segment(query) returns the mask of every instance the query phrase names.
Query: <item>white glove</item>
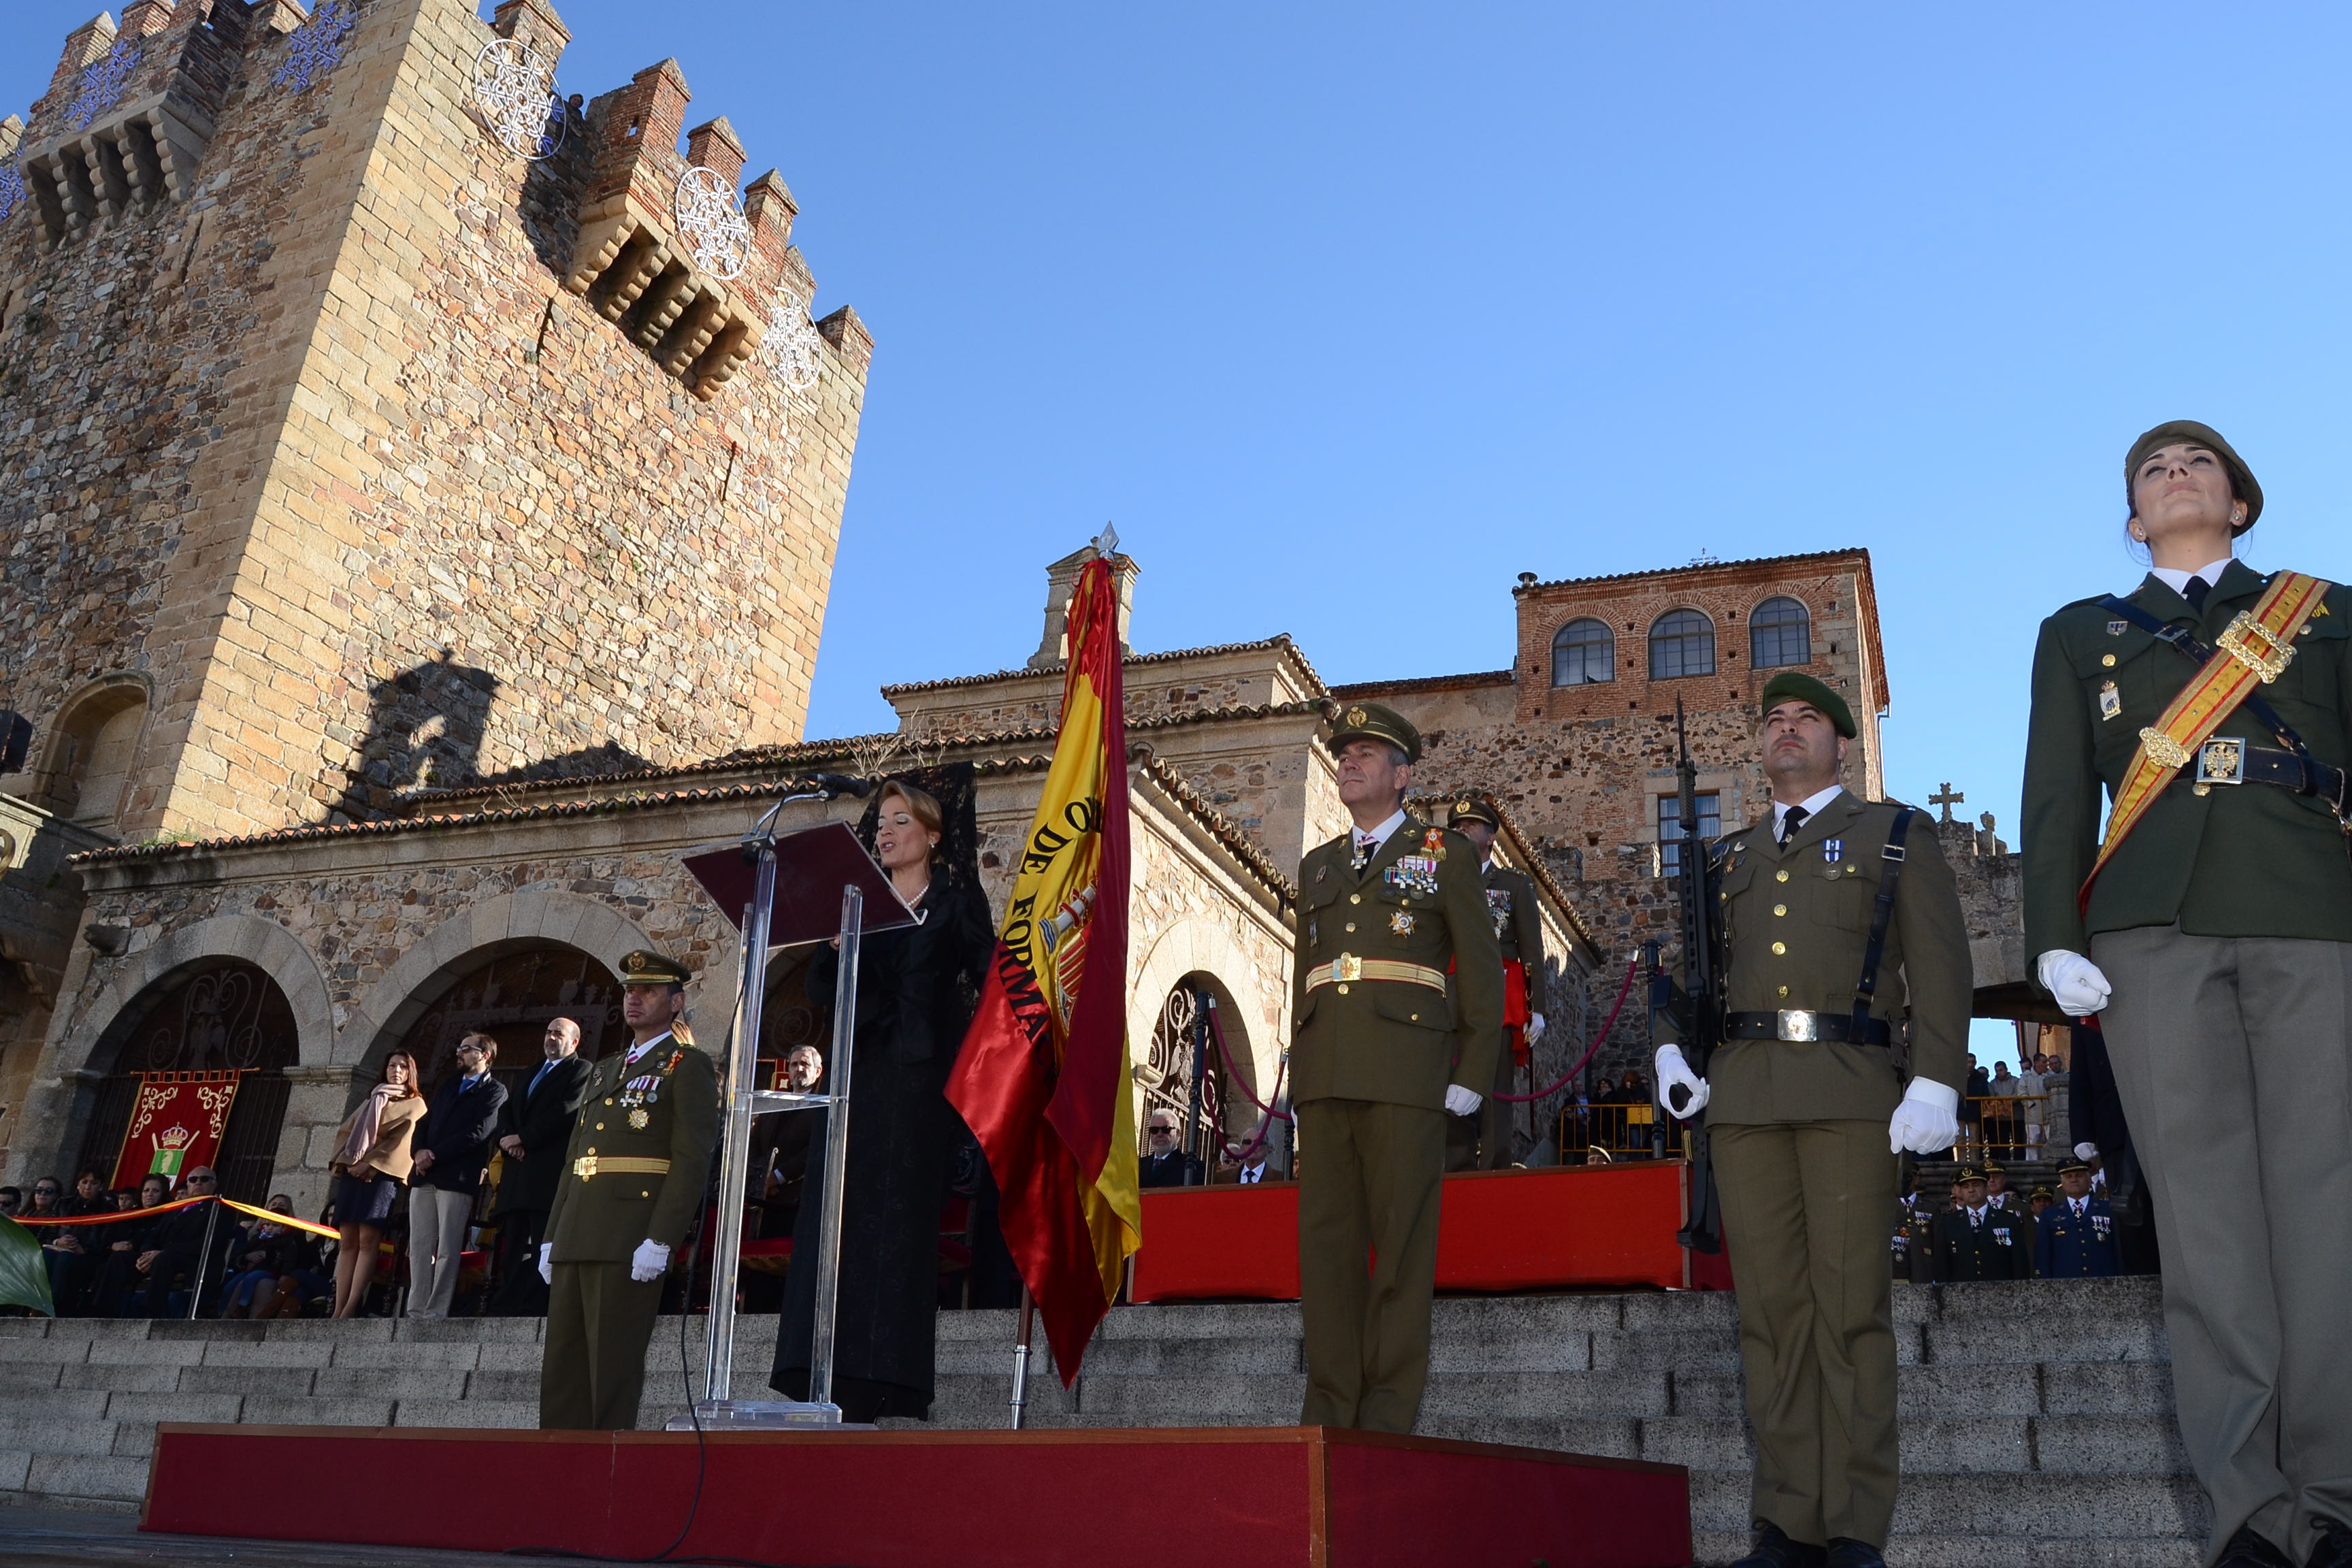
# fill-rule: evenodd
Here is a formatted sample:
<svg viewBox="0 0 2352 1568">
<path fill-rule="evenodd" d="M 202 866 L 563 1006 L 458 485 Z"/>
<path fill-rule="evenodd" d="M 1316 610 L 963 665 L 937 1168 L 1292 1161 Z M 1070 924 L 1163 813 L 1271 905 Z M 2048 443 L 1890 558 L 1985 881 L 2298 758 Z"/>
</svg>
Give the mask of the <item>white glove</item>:
<svg viewBox="0 0 2352 1568">
<path fill-rule="evenodd" d="M 2097 1014 L 2106 1005 L 2112 988 L 2105 974 L 2084 955 L 2062 948 L 2042 952 L 2036 963 L 2037 977 L 2068 1016 L 2080 1017 Z"/>
<path fill-rule="evenodd" d="M 1914 1079 L 1890 1121 L 1890 1152 L 1910 1152 L 1921 1155 L 1938 1153 L 1952 1147 L 1957 1141 L 1958 1130 L 1957 1115 L 1959 1095 L 1957 1089 L 1932 1080 Z"/>
<path fill-rule="evenodd" d="M 1546 1029 L 1546 1020 L 1540 1013 L 1532 1013 L 1524 1030 L 1524 1037 L 1529 1047 L 1538 1043 Z"/>
<path fill-rule="evenodd" d="M 1444 1103 L 1446 1110 L 1454 1115 L 1466 1117 L 1475 1113 L 1481 1103 L 1482 1096 L 1459 1085 L 1447 1085 Z"/>
<path fill-rule="evenodd" d="M 658 1279 L 667 1271 L 671 1248 L 647 1238 L 640 1243 L 631 1259 L 631 1279 L 639 1282 L 647 1282 Z"/>
<path fill-rule="evenodd" d="M 1677 1045 L 1669 1043 L 1657 1047 L 1654 1060 L 1659 1104 L 1678 1120 L 1685 1120 L 1696 1115 L 1707 1103 L 1711 1092 L 1709 1085 L 1692 1072 Z M 1675 1098 L 1678 1089 L 1687 1098 L 1678 1109 Z"/>
<path fill-rule="evenodd" d="M 2073 1151 L 2076 1158 L 2085 1161 L 2097 1157 L 2099 1152 L 2095 1145 L 2091 1142 L 2086 1142 L 2077 1143 Z"/>
<path fill-rule="evenodd" d="M 543 1242 L 539 1248 L 538 1262 L 538 1269 L 543 1281 L 551 1285 L 551 1242 Z"/>
</svg>

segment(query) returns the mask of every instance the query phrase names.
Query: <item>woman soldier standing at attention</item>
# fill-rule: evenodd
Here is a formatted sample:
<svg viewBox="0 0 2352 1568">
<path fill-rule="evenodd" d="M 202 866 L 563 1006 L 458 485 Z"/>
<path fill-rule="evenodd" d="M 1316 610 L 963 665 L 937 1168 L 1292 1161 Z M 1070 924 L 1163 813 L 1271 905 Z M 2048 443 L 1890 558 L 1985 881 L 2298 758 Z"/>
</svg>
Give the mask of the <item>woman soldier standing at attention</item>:
<svg viewBox="0 0 2352 1568">
<path fill-rule="evenodd" d="M 2352 1568 L 2352 1362 L 2339 1343 L 2352 1286 L 2352 823 L 2343 766 L 2352 760 L 2352 595 L 2289 570 L 2261 576 L 2232 557 L 2232 542 L 2260 517 L 2261 488 L 2229 443 L 2201 423 L 2175 420 L 2140 436 L 2126 458 L 2127 532 L 2148 548 L 2154 569 L 2130 596 L 2078 600 L 2043 623 L 2035 658 L 2024 796 L 2025 936 L 2039 980 L 2069 1015 L 2099 1018 L 2154 1206 L 2180 1432 L 2210 1500 L 2217 1568 Z M 2114 802 L 2102 842 L 2101 787 Z"/>
</svg>

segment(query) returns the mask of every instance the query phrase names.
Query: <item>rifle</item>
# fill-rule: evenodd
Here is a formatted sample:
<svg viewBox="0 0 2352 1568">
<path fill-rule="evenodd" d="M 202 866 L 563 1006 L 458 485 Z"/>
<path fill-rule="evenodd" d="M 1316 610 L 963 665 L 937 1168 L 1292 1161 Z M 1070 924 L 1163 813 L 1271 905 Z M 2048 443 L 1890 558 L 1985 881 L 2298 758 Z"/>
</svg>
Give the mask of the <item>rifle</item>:
<svg viewBox="0 0 2352 1568">
<path fill-rule="evenodd" d="M 1723 1012 L 1721 948 L 1715 894 L 1718 882 L 1709 844 L 1700 838 L 1696 766 L 1689 752 L 1683 704 L 1678 697 L 1675 712 L 1681 830 L 1677 878 L 1683 975 L 1679 985 L 1664 972 L 1656 941 L 1645 943 L 1644 957 L 1650 967 L 1653 1026 L 1661 1014 L 1672 1021 L 1691 1070 L 1703 1079 L 1720 1033 Z M 1703 1112 L 1686 1118 L 1661 1100 L 1665 1111 L 1690 1125 L 1692 1156 L 1688 1215 L 1676 1240 L 1684 1247 L 1709 1254 L 1720 1251 L 1720 1216 Z"/>
</svg>

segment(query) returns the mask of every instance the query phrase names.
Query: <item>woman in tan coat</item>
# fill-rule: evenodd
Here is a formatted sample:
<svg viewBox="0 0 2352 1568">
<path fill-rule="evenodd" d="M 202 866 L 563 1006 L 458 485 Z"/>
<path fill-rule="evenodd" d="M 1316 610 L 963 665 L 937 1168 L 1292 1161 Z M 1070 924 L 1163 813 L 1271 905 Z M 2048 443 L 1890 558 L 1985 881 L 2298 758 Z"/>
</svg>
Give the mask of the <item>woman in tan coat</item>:
<svg viewBox="0 0 2352 1568">
<path fill-rule="evenodd" d="M 376 1264 L 381 1240 L 412 1165 L 411 1138 L 427 1106 L 417 1087 L 417 1063 L 404 1051 L 394 1051 L 385 1060 L 379 1082 L 337 1130 L 336 1153 L 329 1167 L 335 1176 L 335 1210 L 339 1230 L 333 1317 L 352 1316 L 362 1302 Z"/>
</svg>

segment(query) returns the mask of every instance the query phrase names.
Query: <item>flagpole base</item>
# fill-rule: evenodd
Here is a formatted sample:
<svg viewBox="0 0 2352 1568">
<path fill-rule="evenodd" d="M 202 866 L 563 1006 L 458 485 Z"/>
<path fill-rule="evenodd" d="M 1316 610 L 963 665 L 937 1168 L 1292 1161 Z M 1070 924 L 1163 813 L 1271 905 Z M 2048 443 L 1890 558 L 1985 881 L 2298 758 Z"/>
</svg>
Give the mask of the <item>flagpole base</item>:
<svg viewBox="0 0 2352 1568">
<path fill-rule="evenodd" d="M 698 1419 L 702 1429 L 725 1428 L 874 1430 L 872 1424 L 845 1423 L 839 1405 L 829 1403 L 736 1400 L 699 1400 L 694 1406 L 695 1415 L 671 1417 L 665 1428 L 673 1432 L 695 1430 Z"/>
</svg>

